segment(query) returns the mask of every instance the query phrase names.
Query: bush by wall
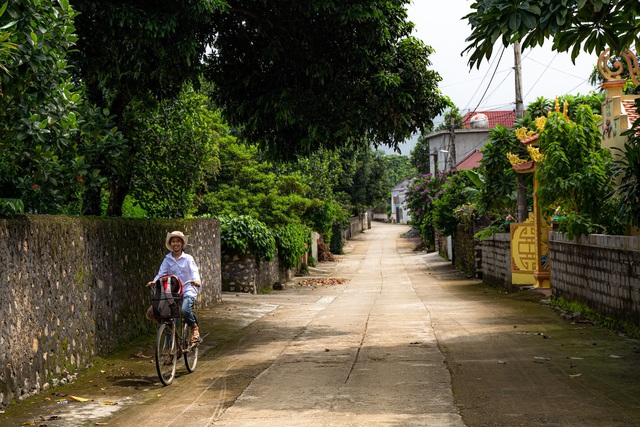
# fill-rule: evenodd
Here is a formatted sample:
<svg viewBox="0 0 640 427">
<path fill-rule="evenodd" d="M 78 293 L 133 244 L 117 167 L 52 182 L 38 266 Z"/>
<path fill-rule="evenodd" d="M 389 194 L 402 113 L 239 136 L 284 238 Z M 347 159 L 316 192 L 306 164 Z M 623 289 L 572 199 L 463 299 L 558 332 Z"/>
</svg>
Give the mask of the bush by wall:
<svg viewBox="0 0 640 427">
<path fill-rule="evenodd" d="M 340 223 L 336 221 L 333 226 L 333 230 L 330 243 L 330 252 L 334 254 L 343 254 L 343 243 L 344 245 L 343 236 L 343 228 Z"/>
</svg>

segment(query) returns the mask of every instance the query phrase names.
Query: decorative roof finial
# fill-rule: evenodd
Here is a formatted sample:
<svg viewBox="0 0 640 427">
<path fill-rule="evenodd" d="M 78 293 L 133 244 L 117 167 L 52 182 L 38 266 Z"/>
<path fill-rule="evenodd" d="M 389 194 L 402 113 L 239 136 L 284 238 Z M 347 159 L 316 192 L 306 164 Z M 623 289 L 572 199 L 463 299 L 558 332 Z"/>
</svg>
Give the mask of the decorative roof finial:
<svg viewBox="0 0 640 427">
<path fill-rule="evenodd" d="M 621 60 L 615 60 L 612 65 L 613 69 L 609 68 L 609 64 L 611 59 L 610 48 L 606 48 L 599 56 L 597 65 L 598 71 L 606 81 L 617 80 L 625 80 L 622 75 L 625 70 Z M 638 64 L 638 60 L 635 54 L 630 50 L 628 49 L 620 54 L 620 57 L 625 60 L 629 74 L 629 78 L 633 81 L 636 86 L 640 86 L 640 68 Z"/>
</svg>

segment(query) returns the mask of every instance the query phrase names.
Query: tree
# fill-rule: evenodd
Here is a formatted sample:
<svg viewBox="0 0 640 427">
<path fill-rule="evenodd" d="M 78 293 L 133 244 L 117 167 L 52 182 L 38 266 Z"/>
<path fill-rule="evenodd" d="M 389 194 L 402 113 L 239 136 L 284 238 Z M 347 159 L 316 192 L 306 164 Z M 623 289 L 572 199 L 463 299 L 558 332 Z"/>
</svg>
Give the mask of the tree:
<svg viewBox="0 0 640 427">
<path fill-rule="evenodd" d="M 343 192 L 348 196 L 349 202 L 353 209 L 352 215 L 358 215 L 368 208 L 375 206 L 388 199 L 394 184 L 390 184 L 387 179 L 384 161 L 385 154 L 381 151 L 375 151 L 370 147 L 359 147 L 353 150 L 342 149 L 341 152 L 346 165 L 342 168 L 345 172 L 339 186 L 334 188 L 334 192 Z"/>
<path fill-rule="evenodd" d="M 64 212 L 83 186 L 84 175 L 88 172 L 85 159 L 78 149 L 78 127 L 85 119 L 80 107 L 83 101 L 81 93 L 70 81 L 70 68 L 67 62 L 67 51 L 73 47 L 76 40 L 73 23 L 76 14 L 66 0 L 46 3 L 34 0 L 10 1 L 0 18 L 0 28 L 10 28 L 10 33 L 3 36 L 3 47 L 10 47 L 10 53 L 3 53 L 2 67 L 5 72 L 0 73 L 3 95 L 0 99 L 0 198 L 21 199 L 27 212 L 54 213 Z"/>
<path fill-rule="evenodd" d="M 458 173 L 450 176 L 443 186 L 439 196 L 432 201 L 433 207 L 432 219 L 434 227 L 439 230 L 445 235 L 452 235 L 456 233 L 457 226 L 460 222 L 456 212 L 462 206 L 469 202 L 470 196 L 465 190 L 471 185 L 471 181 L 466 173 Z"/>
<path fill-rule="evenodd" d="M 12 60 L 14 54 L 14 50 L 18 47 L 15 43 L 9 40 L 11 33 L 5 29 L 9 28 L 16 24 L 9 24 L 9 27 L 5 26 L 0 32 L 0 71 L 6 74 L 10 74 L 5 64 Z M 0 18 L 4 14 L 9 3 L 5 3 L 0 6 Z M 2 95 L 2 81 L 0 78 L 0 98 Z"/>
<path fill-rule="evenodd" d="M 551 101 L 541 96 L 534 101 L 529 104 L 526 109 L 527 114 L 534 118 L 546 116 L 548 112 L 552 110 L 553 105 Z"/>
<path fill-rule="evenodd" d="M 396 186 L 405 180 L 413 177 L 417 175 L 416 171 L 411 164 L 411 160 L 409 157 L 395 154 L 386 154 L 382 151 L 378 151 L 382 161 L 385 174 L 385 186 L 389 193 L 395 186 Z"/>
<path fill-rule="evenodd" d="M 376 2 L 343 0 L 337 1 L 318 0 L 307 2 L 293 0 L 274 2 L 266 0 L 235 0 L 227 13 L 217 14 L 215 48 L 209 58 L 209 76 L 216 86 L 217 101 L 223 107 L 231 125 L 241 127 L 248 140 L 260 144 L 262 149 L 279 158 L 290 158 L 293 153 L 305 155 L 321 148 L 333 148 L 353 144 L 387 145 L 393 147 L 409 138 L 415 131 L 432 125 L 432 119 L 442 111 L 447 103 L 437 90 L 438 74 L 429 70 L 432 49 L 411 35 L 413 26 L 407 19 L 404 0 Z"/>
<path fill-rule="evenodd" d="M 127 163 L 131 169 L 133 188 L 131 194 L 142 207 L 151 217 L 180 218 L 193 213 L 197 208 L 196 193 L 202 189 L 207 179 L 215 176 L 219 168 L 218 145 L 224 138 L 225 127 L 221 122 L 219 111 L 213 109 L 205 94 L 199 93 L 190 87 L 186 87 L 176 100 L 166 100 L 160 103 L 157 109 L 151 110 L 147 108 L 135 109 L 128 114 L 130 127 L 131 143 L 135 153 L 134 157 Z"/>
<path fill-rule="evenodd" d="M 417 172 L 419 175 L 423 175 L 431 173 L 431 158 L 430 145 L 429 141 L 426 137 L 426 134 L 422 133 L 418 138 L 417 143 L 411 151 L 410 156 L 410 162 L 412 166 Z"/>
<path fill-rule="evenodd" d="M 453 126 L 454 129 L 462 129 L 463 125 L 463 118 L 460 114 L 459 108 L 454 105 L 451 105 L 450 109 L 444 116 L 443 122 L 438 125 L 435 130 L 436 131 L 450 130 Z"/>
<path fill-rule="evenodd" d="M 282 225 L 299 221 L 310 201 L 301 194 L 307 190 L 298 178 L 287 175 L 277 176 L 273 171 L 273 165 L 261 156 L 256 146 L 247 146 L 240 143 L 233 137 L 228 135 L 220 145 L 220 171 L 218 175 L 210 177 L 207 182 L 207 191 L 203 195 L 198 214 L 210 214 L 217 217 L 224 216 L 244 215 L 251 216 L 272 227 L 276 225 Z M 299 187 L 299 191 L 291 193 L 290 188 L 295 185 Z"/>
<path fill-rule="evenodd" d="M 206 48 L 212 44 L 215 33 L 212 27 L 212 17 L 223 5 L 223 1 L 207 0 L 194 0 L 162 3 L 139 0 L 125 2 L 111 0 L 107 1 L 81 1 L 74 3 L 79 14 L 75 19 L 78 36 L 77 50 L 71 55 L 76 79 L 86 86 L 88 98 L 93 103 L 110 111 L 115 121 L 130 142 L 125 114 L 127 109 L 135 104 L 137 112 L 144 114 L 143 107 L 155 109 L 159 100 L 176 98 L 186 83 L 191 83 L 197 86 L 203 70 L 203 59 Z M 122 205 L 132 184 L 131 165 L 124 161 L 108 175 L 110 200 L 107 214 L 118 216 L 122 214 Z M 129 152 L 129 159 L 137 158 L 139 146 L 130 145 L 123 148 Z M 147 152 L 152 148 L 143 147 Z"/>
<path fill-rule="evenodd" d="M 640 229 L 640 123 L 640 119 L 636 119 L 631 129 L 622 134 L 629 137 L 629 141 L 624 146 L 624 150 L 619 150 L 619 155 L 614 162 L 615 170 L 615 174 L 620 180 L 620 184 L 616 187 L 615 192 L 617 199 L 618 218 L 624 223 Z"/>
<path fill-rule="evenodd" d="M 78 33 L 81 37 L 76 58 L 79 73 L 90 89 L 91 99 L 103 99 L 117 115 L 128 100 L 149 92 L 155 97 L 176 94 L 185 80 L 192 80 L 207 66 L 207 76 L 215 85 L 216 99 L 232 126 L 237 127 L 245 138 L 277 157 L 293 158 L 295 154 L 308 154 L 322 147 L 335 147 L 364 141 L 395 146 L 409 137 L 415 130 L 430 126 L 433 118 L 444 108 L 444 99 L 437 90 L 438 74 L 429 70 L 431 49 L 410 34 L 413 26 L 407 19 L 404 0 L 365 2 L 315 0 L 311 2 L 286 1 L 282 2 L 236 0 L 231 2 L 195 0 L 159 4 L 145 0 L 126 2 L 112 0 L 79 2 Z M 207 49 L 211 49 L 206 62 L 202 61 Z"/>
<path fill-rule="evenodd" d="M 295 162 L 280 162 L 275 165 L 277 174 L 282 175 L 293 173 L 300 173 L 302 182 L 307 186 L 307 192 L 306 196 L 312 199 L 329 200 L 333 197 L 333 188 L 338 185 L 340 178 L 344 173 L 341 161 L 341 153 L 337 150 L 320 150 L 308 156 L 299 156 Z"/>
<path fill-rule="evenodd" d="M 542 45 L 546 39 L 553 39 L 552 49 L 559 52 L 571 52 L 572 60 L 577 57 L 582 46 L 585 52 L 598 54 L 609 46 L 615 55 L 630 47 L 637 51 L 640 46 L 639 29 L 635 19 L 640 13 L 640 3 L 636 0 L 535 0 L 521 1 L 499 0 L 477 0 L 470 6 L 474 11 L 466 16 L 472 28 L 472 34 L 466 39 L 469 43 L 464 52 L 471 52 L 469 62 L 470 66 L 479 66 L 484 58 L 490 58 L 496 41 L 500 40 L 505 47 L 519 39 L 523 49 Z"/>
<path fill-rule="evenodd" d="M 600 146 L 600 137 L 591 108 L 587 105 L 582 105 L 577 108 L 574 120 L 570 120 L 559 112 L 550 114 L 539 137 L 540 151 L 544 156 L 539 163 L 536 175 L 539 183 L 538 196 L 542 215 L 549 216 L 558 215 L 559 231 L 567 234 L 569 239 L 582 234 L 598 233 L 615 234 L 621 231 L 620 222 L 614 214 L 614 203 L 610 196 L 614 188 L 612 160 L 609 150 Z"/>
<path fill-rule="evenodd" d="M 420 233 L 423 240 L 427 246 L 432 247 L 435 243 L 434 205 L 434 201 L 442 196 L 443 192 L 442 188 L 446 181 L 446 176 L 442 174 L 433 175 L 427 174 L 414 178 L 406 190 L 406 202 L 408 207 L 411 212 L 411 223 Z"/>
<path fill-rule="evenodd" d="M 516 138 L 515 133 L 510 129 L 499 125 L 489 131 L 489 140 L 481 150 L 483 155 L 479 172 L 484 178 L 484 184 L 478 193 L 477 206 L 479 214 L 491 217 L 503 218 L 509 215 L 515 216 L 517 210 L 516 199 L 517 183 L 516 174 L 508 160 L 507 153 L 525 153 L 524 145 Z"/>
</svg>

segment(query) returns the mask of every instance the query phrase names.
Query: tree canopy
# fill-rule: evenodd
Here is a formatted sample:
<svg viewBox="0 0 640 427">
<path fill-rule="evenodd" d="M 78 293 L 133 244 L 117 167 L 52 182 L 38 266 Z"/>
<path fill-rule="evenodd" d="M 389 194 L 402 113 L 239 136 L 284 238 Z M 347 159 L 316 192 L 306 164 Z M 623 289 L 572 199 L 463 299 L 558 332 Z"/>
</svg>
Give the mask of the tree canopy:
<svg viewBox="0 0 640 427">
<path fill-rule="evenodd" d="M 592 110 L 587 104 L 579 105 L 573 115 L 575 121 L 567 119 L 561 112 L 550 113 L 539 136 L 540 151 L 543 155 L 536 176 L 540 185 L 537 191 L 542 214 L 552 215 L 554 211 L 560 216 L 557 220 L 560 232 L 566 233 L 570 240 L 576 235 L 595 233 L 618 234 L 621 230 L 620 221 L 615 214 L 614 203 L 611 195 L 614 189 L 613 173 L 610 150 L 601 147 L 599 133 Z"/>
<path fill-rule="evenodd" d="M 431 127 L 433 118 L 446 107 L 446 101 L 436 89 L 440 76 L 429 68 L 432 49 L 410 34 L 414 26 L 408 20 L 404 0 L 380 2 L 344 0 L 335 1 L 321 0 L 302 2 L 296 0 L 274 1 L 231 0 L 228 12 L 214 14 L 216 36 L 213 51 L 208 57 L 208 78 L 214 82 L 216 98 L 231 124 L 240 128 L 244 136 L 275 157 L 289 159 L 295 154 L 305 155 L 321 148 L 332 148 L 364 143 L 394 147 L 409 138 L 416 130 Z"/>
<path fill-rule="evenodd" d="M 110 108 L 117 114 L 130 98 L 151 94 L 157 97 L 176 94 L 185 80 L 193 80 L 205 70 L 207 78 L 214 83 L 216 100 L 231 125 L 237 127 L 245 138 L 277 158 L 293 159 L 296 154 L 309 154 L 322 147 L 333 148 L 364 141 L 394 147 L 405 140 L 417 129 L 427 128 L 446 105 L 437 88 L 440 76 L 429 68 L 432 49 L 411 35 L 413 24 L 408 21 L 404 0 L 382 2 L 317 0 L 305 2 L 291 0 L 278 2 L 237 0 L 228 2 L 205 0 L 192 0 L 158 4 L 147 0 L 123 1 L 78 1 L 77 10 L 78 51 L 74 58 L 79 65 L 78 72 L 89 88 L 91 100 Z"/>
<path fill-rule="evenodd" d="M 615 53 L 619 53 L 628 48 L 640 48 L 638 36 L 640 29 L 640 3 L 636 0 L 476 0 L 471 6 L 473 12 L 465 16 L 472 28 L 472 33 L 466 40 L 470 43 L 463 52 L 470 52 L 469 66 L 479 66 L 482 60 L 490 58 L 495 44 L 499 39 L 505 47 L 519 39 L 523 48 L 541 46 L 545 40 L 552 39 L 552 49 L 561 52 L 571 52 L 572 59 L 576 58 L 582 48 L 585 52 L 598 54 L 608 47 Z"/>
<path fill-rule="evenodd" d="M 1 5 L 0 22 L 0 76 L 3 96 L 0 96 L 0 199 L 20 199 L 29 211 L 35 211 L 44 213 L 60 211 L 65 201 L 73 198 L 82 183 L 87 170 L 84 156 L 79 152 L 77 145 L 78 128 L 82 120 L 82 97 L 79 90 L 70 82 L 70 68 L 67 62 L 67 50 L 72 48 L 76 40 L 73 24 L 75 13 L 65 0 L 43 6 L 41 1 L 25 0 Z"/>
<path fill-rule="evenodd" d="M 291 161 L 319 150 L 370 144 L 396 147 L 417 130 L 432 127 L 432 120 L 446 107 L 446 100 L 436 88 L 441 76 L 429 69 L 432 49 L 411 35 L 413 24 L 407 21 L 406 0 L 394 0 L 385 2 L 316 0 L 308 1 L 186 0 L 159 3 L 146 0 L 88 0 L 73 4 L 79 13 L 75 20 L 78 36 L 77 49 L 71 56 L 77 81 L 85 85 L 90 101 L 110 111 L 127 141 L 132 141 L 123 114 L 133 103 L 142 115 L 147 104 L 153 110 L 156 102 L 176 97 L 186 82 L 197 85 L 202 77 L 212 84 L 213 99 L 242 142 L 258 145 L 263 155 L 273 159 Z M 111 201 L 107 214 L 118 215 L 133 179 L 127 166 L 109 177 Z M 125 144 L 122 148 L 135 156 L 140 147 Z"/>
</svg>

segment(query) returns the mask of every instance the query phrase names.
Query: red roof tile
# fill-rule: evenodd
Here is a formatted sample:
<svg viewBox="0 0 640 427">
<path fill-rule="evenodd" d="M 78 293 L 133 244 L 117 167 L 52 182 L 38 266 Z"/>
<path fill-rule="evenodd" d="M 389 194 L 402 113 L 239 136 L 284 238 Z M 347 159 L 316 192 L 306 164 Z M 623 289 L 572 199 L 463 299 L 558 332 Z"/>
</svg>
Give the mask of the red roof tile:
<svg viewBox="0 0 640 427">
<path fill-rule="evenodd" d="M 458 171 L 472 169 L 476 168 L 480 166 L 480 162 L 482 158 L 482 154 L 479 150 L 474 150 L 468 154 L 464 159 L 457 163 L 456 167 Z"/>
<path fill-rule="evenodd" d="M 468 112 L 463 118 L 463 128 L 470 128 L 470 121 L 473 116 L 477 114 L 484 114 L 488 117 L 489 121 L 489 129 L 493 128 L 497 125 L 505 126 L 505 127 L 509 128 L 513 127 L 516 119 L 515 110 L 507 111 L 499 111 L 480 111 Z"/>
<path fill-rule="evenodd" d="M 623 107 L 626 111 L 631 127 L 634 123 L 640 116 L 637 111 L 634 100 L 623 100 L 622 103 Z"/>
</svg>

